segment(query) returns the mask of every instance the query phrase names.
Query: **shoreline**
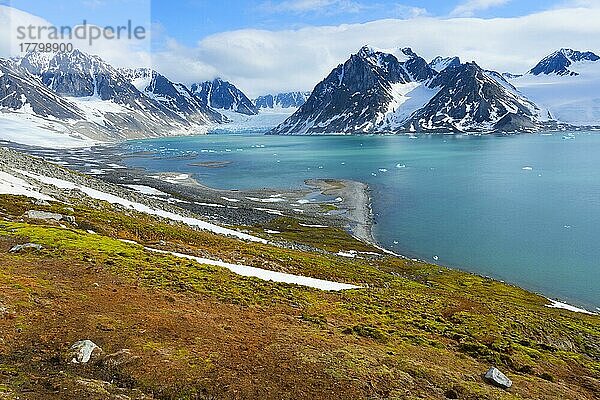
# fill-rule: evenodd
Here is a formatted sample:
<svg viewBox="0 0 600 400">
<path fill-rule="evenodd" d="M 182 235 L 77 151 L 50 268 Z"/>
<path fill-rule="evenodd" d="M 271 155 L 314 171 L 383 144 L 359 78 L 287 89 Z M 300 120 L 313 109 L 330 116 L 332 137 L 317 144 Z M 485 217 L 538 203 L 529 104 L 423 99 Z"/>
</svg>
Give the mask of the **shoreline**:
<svg viewBox="0 0 600 400">
<path fill-rule="evenodd" d="M 257 225 L 268 222 L 276 218 L 288 216 L 307 224 L 322 225 L 324 217 L 330 226 L 344 229 L 356 239 L 377 248 L 382 252 L 397 257 L 432 263 L 417 258 L 395 253 L 378 243 L 372 232 L 374 222 L 369 185 L 358 181 L 339 179 L 309 179 L 305 181 L 306 189 L 279 190 L 268 188 L 243 190 L 220 189 L 209 187 L 187 174 L 173 172 L 153 173 L 144 169 L 131 168 L 120 165 L 122 158 L 111 152 L 103 153 L 105 164 L 113 161 L 113 166 L 97 174 L 69 161 L 69 155 L 64 155 L 60 162 L 56 160 L 56 151 L 51 149 L 42 150 L 38 149 L 37 155 L 42 157 L 54 155 L 47 160 L 68 168 L 123 187 L 138 185 L 144 187 L 155 189 L 166 196 L 162 197 L 128 187 L 128 189 L 166 202 L 203 216 L 208 221 L 215 222 L 224 226 Z M 517 284 L 511 285 L 546 298 L 550 302 L 547 306 L 598 315 L 600 310 L 592 306 L 592 311 L 580 306 L 574 306 L 561 297 L 552 298 L 539 291 L 527 289 Z M 456 266 L 441 266 L 443 267 L 480 276 L 484 275 L 471 272 Z M 336 210 L 324 213 L 320 206 L 334 204 Z M 310 198 L 315 192 L 327 198 L 316 200 Z M 73 155 L 80 156 L 88 151 L 78 151 Z M 23 149 L 14 149 L 20 152 L 30 153 Z"/>
<path fill-rule="evenodd" d="M 315 189 L 324 196 L 343 198 L 339 205 L 343 212 L 336 215 L 316 215 L 310 212 L 299 215 L 292 215 L 291 217 L 306 221 L 323 222 L 321 218 L 326 218 L 331 225 L 342 228 L 356 239 L 377 248 L 383 253 L 396 257 L 433 264 L 431 262 L 418 258 L 396 253 L 386 248 L 375 239 L 372 231 L 374 223 L 370 190 L 366 183 L 358 181 L 343 179 L 313 179 L 304 180 L 308 189 Z M 226 193 L 233 196 L 244 196 L 250 194 L 271 195 L 279 195 L 283 192 L 305 195 L 310 194 L 311 190 L 303 189 L 289 190 L 285 191 L 267 188 L 248 190 L 217 189 L 204 184 L 189 175 L 170 172 L 157 174 L 163 178 L 181 175 L 187 176 L 174 184 L 184 188 L 198 188 L 205 194 L 212 192 L 221 194 Z M 490 278 L 496 281 L 518 288 L 545 298 L 549 303 L 546 307 L 555 308 L 592 315 L 600 315 L 600 310 L 596 309 L 591 311 L 581 306 L 576 306 L 561 298 L 552 298 L 543 293 L 525 288 L 517 284 L 506 282 L 500 279 Z M 441 267 L 486 278 L 491 277 L 472 272 L 456 266 L 448 266 L 440 265 Z M 285 206 L 281 209 L 282 203 L 273 203 L 268 207 L 277 207 L 285 213 Z M 248 203 L 244 203 L 240 200 L 239 205 L 251 207 Z M 239 211 L 242 207 L 235 208 Z M 262 212 L 266 209 L 258 209 Z M 315 221 L 314 218 L 320 218 Z"/>
<path fill-rule="evenodd" d="M 346 211 L 344 215 L 348 223 L 347 231 L 358 239 L 368 244 L 381 246 L 374 238 L 372 230 L 374 223 L 371 199 L 370 190 L 367 184 L 363 182 L 351 180 L 333 179 L 310 179 L 305 181 L 306 186 L 317 188 L 323 194 L 342 198 Z"/>
</svg>

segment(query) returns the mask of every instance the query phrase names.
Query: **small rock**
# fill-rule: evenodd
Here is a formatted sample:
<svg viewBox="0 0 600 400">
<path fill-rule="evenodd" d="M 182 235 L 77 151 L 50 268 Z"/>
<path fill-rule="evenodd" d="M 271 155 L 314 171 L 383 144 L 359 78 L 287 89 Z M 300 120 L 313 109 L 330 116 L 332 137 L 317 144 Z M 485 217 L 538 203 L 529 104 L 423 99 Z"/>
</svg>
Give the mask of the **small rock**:
<svg viewBox="0 0 600 400">
<path fill-rule="evenodd" d="M 90 340 L 83 340 L 75 343 L 70 349 L 70 354 L 72 358 L 71 362 L 76 364 L 89 362 L 93 354 L 102 352 L 102 349 Z"/>
<path fill-rule="evenodd" d="M 75 222 L 75 217 L 73 216 L 64 216 L 63 219 L 68 222 L 72 224 L 75 224 L 76 220 Z"/>
<path fill-rule="evenodd" d="M 132 352 L 128 349 L 123 349 L 115 353 L 104 356 L 101 362 L 105 367 L 112 368 L 116 368 L 121 366 L 132 362 L 139 359 L 141 357 L 134 356 L 130 353 Z"/>
<path fill-rule="evenodd" d="M 37 199 L 33 201 L 33 204 L 40 206 L 49 206 L 50 204 L 49 202 L 43 199 Z"/>
<path fill-rule="evenodd" d="M 501 388 L 506 389 L 510 388 L 512 385 L 512 381 L 501 372 L 501 371 L 494 367 L 493 367 L 488 370 L 484 376 L 485 380 L 494 385 Z"/>
<path fill-rule="evenodd" d="M 26 212 L 26 217 L 32 219 L 44 220 L 49 221 L 60 221 L 63 219 L 63 215 L 61 214 L 49 212 L 34 210 L 30 210 Z"/>
<path fill-rule="evenodd" d="M 15 253 L 20 252 L 24 250 L 38 250 L 38 251 L 43 249 L 43 246 L 33 243 L 26 243 L 24 244 L 16 245 L 12 247 L 9 251 L 11 253 Z"/>
</svg>

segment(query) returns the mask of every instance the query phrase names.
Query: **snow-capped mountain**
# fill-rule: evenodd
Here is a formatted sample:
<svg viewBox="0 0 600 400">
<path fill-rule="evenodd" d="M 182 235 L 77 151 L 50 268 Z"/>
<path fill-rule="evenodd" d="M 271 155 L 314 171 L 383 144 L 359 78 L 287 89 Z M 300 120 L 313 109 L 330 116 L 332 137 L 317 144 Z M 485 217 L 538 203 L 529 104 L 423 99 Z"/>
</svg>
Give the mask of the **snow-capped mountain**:
<svg viewBox="0 0 600 400">
<path fill-rule="evenodd" d="M 33 76 L 10 60 L 0 59 L 0 105 L 2 109 L 16 111 L 28 111 L 41 117 L 65 120 L 84 120 L 84 113 L 71 103 L 54 93 Z"/>
<path fill-rule="evenodd" d="M 582 52 L 563 48 L 546 57 L 541 61 L 532 69 L 528 73 L 532 75 L 538 75 L 542 74 L 547 75 L 551 74 L 575 76 L 580 73 L 570 68 L 573 64 L 578 64 L 586 61 L 593 62 L 600 60 L 600 57 L 590 51 Z"/>
<path fill-rule="evenodd" d="M 535 105 L 522 96 L 502 78 L 500 74 L 486 72 L 473 62 L 445 69 L 430 83 L 431 87 L 440 89 L 435 96 L 422 108 L 413 113 L 402 125 L 403 130 L 423 132 L 432 131 L 458 132 L 479 131 L 535 131 L 541 119 L 539 111 Z"/>
<path fill-rule="evenodd" d="M 191 85 L 191 92 L 205 104 L 217 110 L 230 110 L 239 113 L 249 115 L 254 115 L 258 114 L 258 109 L 246 95 L 234 85 L 218 78 L 211 81 L 207 81 Z"/>
<path fill-rule="evenodd" d="M 546 57 L 527 73 L 509 80 L 516 88 L 539 106 L 545 114 L 563 123 L 580 126 L 600 126 L 600 57 L 589 51 L 584 52 L 567 49 L 561 49 Z"/>
<path fill-rule="evenodd" d="M 270 133 L 275 134 L 352 133 L 421 132 L 509 131 L 541 129 L 543 120 L 537 108 L 499 75 L 493 77 L 474 63 L 458 64 L 452 60 L 450 65 L 438 72 L 409 48 L 388 52 L 365 46 L 347 61 L 336 68 L 316 87 L 307 101 L 298 111 Z"/>
<path fill-rule="evenodd" d="M 99 136 L 97 131 L 101 131 L 104 138 L 120 139 L 127 138 L 156 136 L 197 131 L 209 123 L 221 121 L 215 111 L 198 103 L 196 109 L 186 108 L 192 103 L 178 102 L 179 98 L 173 102 L 159 101 L 153 93 L 139 90 L 131 82 L 131 76 L 127 76 L 98 57 L 76 50 L 71 52 L 45 53 L 31 52 L 22 57 L 11 61 L 21 70 L 27 73 L 27 80 L 45 86 L 47 91 L 69 103 L 69 109 L 81 116 L 89 128 L 84 134 L 95 138 Z M 166 93 L 170 83 L 166 79 L 158 83 Z M 34 107 L 33 114 L 39 117 L 44 115 L 37 112 Z M 65 118 L 57 117 L 58 121 L 63 122 Z M 177 108 L 177 104 L 182 105 L 182 109 Z"/>
<path fill-rule="evenodd" d="M 438 72 L 440 72 L 449 67 L 458 66 L 461 64 L 460 57 L 445 57 L 438 56 L 432 60 L 429 64 L 431 68 Z"/>
<path fill-rule="evenodd" d="M 259 109 L 281 109 L 298 108 L 302 106 L 310 96 L 310 92 L 287 92 L 285 93 L 281 93 L 274 95 L 270 94 L 258 97 L 254 101 L 255 106 Z"/>
<path fill-rule="evenodd" d="M 0 59 L 0 139 L 28 143 L 34 145 L 60 147 L 61 144 L 70 146 L 87 145 L 93 144 L 95 140 L 107 140 L 111 139 L 111 133 L 105 128 L 88 120 L 85 111 L 72 102 L 58 95 L 45 86 L 39 78 L 31 74 L 11 60 Z"/>
<path fill-rule="evenodd" d="M 203 123 L 225 122 L 227 120 L 223 116 L 204 103 L 197 97 L 184 85 L 180 83 L 175 83 L 153 69 L 145 68 L 137 69 L 120 69 L 119 71 L 141 92 L 145 94 L 149 97 L 159 102 L 172 111 L 178 114 L 183 118 L 189 119 L 196 122 Z"/>
</svg>

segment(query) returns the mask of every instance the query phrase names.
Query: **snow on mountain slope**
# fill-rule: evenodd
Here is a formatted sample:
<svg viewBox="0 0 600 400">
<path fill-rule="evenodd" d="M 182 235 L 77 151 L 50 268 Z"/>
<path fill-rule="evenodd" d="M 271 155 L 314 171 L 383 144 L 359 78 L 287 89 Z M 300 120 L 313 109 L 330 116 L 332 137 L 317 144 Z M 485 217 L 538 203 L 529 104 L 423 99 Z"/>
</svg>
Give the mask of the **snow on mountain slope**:
<svg viewBox="0 0 600 400">
<path fill-rule="evenodd" d="M 536 75 L 544 74 L 569 75 L 573 76 L 579 74 L 576 70 L 579 63 L 594 62 L 599 61 L 600 57 L 592 52 L 584 52 L 563 48 L 549 55 L 539 62 L 533 69 L 529 71 L 529 74 Z"/>
<path fill-rule="evenodd" d="M 31 113 L 23 112 L 8 112 L 0 111 L 0 141 L 7 141 L 32 146 L 52 148 L 63 148 L 90 147 L 103 141 L 101 140 L 95 140 L 81 133 L 77 132 L 77 125 L 73 125 L 54 120 L 43 118 Z"/>
<path fill-rule="evenodd" d="M 600 126 L 600 57 L 590 52 L 580 52 L 567 49 L 563 49 L 550 55 L 543 60 L 527 74 L 510 80 L 515 87 L 542 108 L 545 114 L 550 115 L 558 121 L 579 126 Z"/>
<path fill-rule="evenodd" d="M 389 104 L 387 113 L 381 116 L 381 120 L 386 122 L 382 125 L 392 131 L 398 129 L 406 119 L 418 110 L 424 107 L 438 92 L 440 88 L 430 88 L 421 82 L 411 82 L 409 83 L 396 83 L 391 85 L 392 100 Z"/>
<path fill-rule="evenodd" d="M 431 68 L 438 72 L 440 72 L 449 67 L 461 65 L 460 57 L 444 57 L 438 56 L 432 60 L 429 64 Z"/>
<path fill-rule="evenodd" d="M 526 99 L 515 90 L 509 90 L 475 63 L 466 63 L 459 66 L 445 69 L 431 82 L 430 87 L 440 87 L 439 91 L 426 106 L 414 113 L 404 124 L 404 128 L 410 131 L 479 132 L 494 132 L 533 131 L 541 129 L 539 111 L 535 104 Z"/>
</svg>

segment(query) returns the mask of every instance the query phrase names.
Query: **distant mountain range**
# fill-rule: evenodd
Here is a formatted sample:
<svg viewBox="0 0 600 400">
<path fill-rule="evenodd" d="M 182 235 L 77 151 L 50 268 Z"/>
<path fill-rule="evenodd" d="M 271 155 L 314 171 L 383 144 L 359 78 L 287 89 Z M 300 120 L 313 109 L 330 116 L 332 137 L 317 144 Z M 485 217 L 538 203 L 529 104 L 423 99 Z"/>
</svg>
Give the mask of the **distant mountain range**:
<svg viewBox="0 0 600 400">
<path fill-rule="evenodd" d="M 523 95 L 500 74 L 482 69 L 474 62 L 462 64 L 458 58 L 436 58 L 430 64 L 408 47 L 391 52 L 366 46 L 336 68 L 317 86 L 308 100 L 298 111 L 270 133 L 277 134 L 355 133 L 482 132 L 507 132 L 522 131 L 527 132 L 551 128 L 558 125 L 544 116 L 539 108 Z"/>
<path fill-rule="evenodd" d="M 68 53 L 29 53 L 18 59 L 0 59 L 0 118 L 18 126 L 20 120 L 27 127 L 103 140 L 112 140 L 203 132 L 211 125 L 226 123 L 237 114 L 253 119 L 260 111 L 277 110 L 292 115 L 269 133 L 276 134 L 367 133 L 526 132 L 573 127 L 596 127 L 600 125 L 600 57 L 593 53 L 562 49 L 547 56 L 525 74 L 520 75 L 484 70 L 473 62 L 462 63 L 458 57 L 437 57 L 429 63 L 409 48 L 387 51 L 365 46 L 336 68 L 310 92 L 292 92 L 260 96 L 253 101 L 232 83 L 219 79 L 186 86 L 172 81 L 153 69 L 117 69 L 97 57 L 76 50 Z"/>
<path fill-rule="evenodd" d="M 275 134 L 372 133 L 509 132 L 533 132 L 542 130 L 600 126 L 600 58 L 593 53 L 562 49 L 546 57 L 526 74 L 520 75 L 484 70 L 474 62 L 461 63 L 458 57 L 437 57 L 428 63 L 409 48 L 387 51 L 366 46 L 336 68 L 316 86 L 311 95 L 300 109 L 270 133 Z"/>
<path fill-rule="evenodd" d="M 311 92 L 296 92 L 281 93 L 274 95 L 270 94 L 258 97 L 254 101 L 254 103 L 258 109 L 283 109 L 298 108 L 302 106 L 310 96 Z"/>
<path fill-rule="evenodd" d="M 119 70 L 97 57 L 76 50 L 68 53 L 43 53 L 31 52 L 20 58 L 1 61 L 2 75 L 0 79 L 3 89 L 3 108 L 20 116 L 41 130 L 48 130 L 48 123 L 52 121 L 52 129 L 62 131 L 74 131 L 97 140 L 119 140 L 129 138 L 159 136 L 176 133 L 194 132 L 205 126 L 226 121 L 223 116 L 196 98 L 184 85 L 173 83 L 155 71 L 149 70 Z"/>
</svg>

